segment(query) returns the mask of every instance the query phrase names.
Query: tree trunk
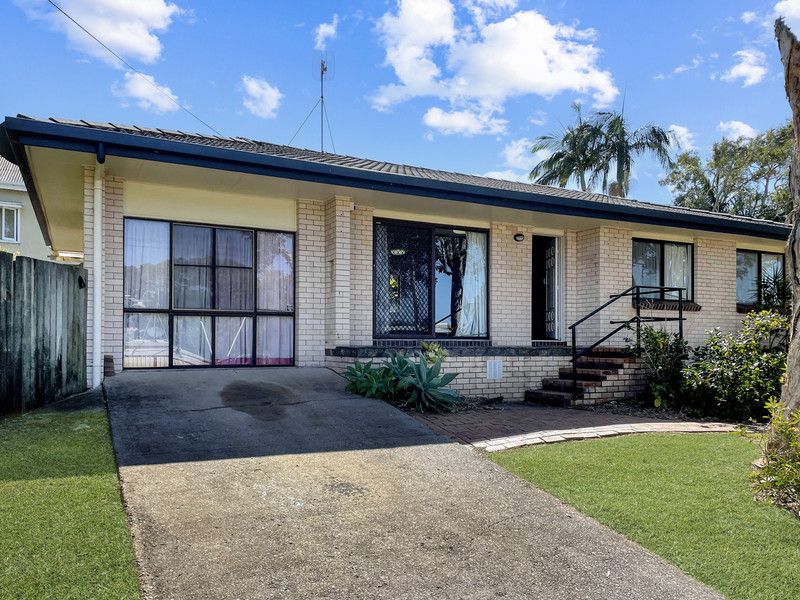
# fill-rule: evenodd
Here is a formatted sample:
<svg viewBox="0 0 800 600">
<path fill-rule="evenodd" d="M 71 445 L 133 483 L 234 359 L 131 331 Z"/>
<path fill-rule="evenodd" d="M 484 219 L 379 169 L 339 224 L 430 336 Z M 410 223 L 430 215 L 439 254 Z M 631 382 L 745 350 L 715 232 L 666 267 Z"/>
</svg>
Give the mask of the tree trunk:
<svg viewBox="0 0 800 600">
<path fill-rule="evenodd" d="M 800 213 L 800 160 L 797 155 L 800 144 L 800 45 L 795 35 L 791 32 L 782 19 L 778 19 L 775 24 L 775 32 L 784 68 L 786 93 L 792 112 L 795 141 L 795 151 L 790 167 L 789 184 L 793 202 L 793 210 L 789 218 L 792 228 L 787 246 L 787 265 L 786 272 L 791 281 L 792 293 L 791 339 L 789 349 L 786 380 L 782 392 L 782 400 L 789 410 L 800 408 L 800 262 L 800 235 L 798 231 L 798 213 Z"/>
</svg>

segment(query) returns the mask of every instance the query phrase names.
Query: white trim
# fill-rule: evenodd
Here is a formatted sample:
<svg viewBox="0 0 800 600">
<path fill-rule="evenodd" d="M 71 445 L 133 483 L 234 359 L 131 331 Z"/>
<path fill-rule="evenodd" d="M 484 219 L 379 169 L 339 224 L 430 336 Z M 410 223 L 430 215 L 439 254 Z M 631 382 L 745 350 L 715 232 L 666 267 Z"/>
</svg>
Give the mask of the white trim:
<svg viewBox="0 0 800 600">
<path fill-rule="evenodd" d="M 7 208 L 17 209 L 21 209 L 23 207 L 22 203 L 14 202 L 12 201 L 0 200 L 0 207 Z"/>
<path fill-rule="evenodd" d="M 21 218 L 21 206 L 15 206 L 14 203 L 0 203 L 0 242 L 5 243 L 21 244 L 20 238 L 21 226 L 20 222 Z M 14 220 L 15 230 L 13 238 L 6 238 L 4 234 L 5 228 L 5 211 L 7 210 L 14 212 L 15 216 Z"/>
<path fill-rule="evenodd" d="M 0 182 L 0 189 L 24 192 L 27 192 L 27 189 L 24 184 L 20 184 L 7 182 Z"/>
</svg>

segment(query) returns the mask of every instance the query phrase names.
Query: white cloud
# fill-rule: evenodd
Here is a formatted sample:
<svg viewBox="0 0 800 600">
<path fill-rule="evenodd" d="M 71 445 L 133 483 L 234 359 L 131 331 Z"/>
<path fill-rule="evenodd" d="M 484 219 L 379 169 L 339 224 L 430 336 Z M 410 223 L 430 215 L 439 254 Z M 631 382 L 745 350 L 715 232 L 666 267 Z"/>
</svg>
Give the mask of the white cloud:
<svg viewBox="0 0 800 600">
<path fill-rule="evenodd" d="M 673 74 L 680 74 L 698 68 L 703 62 L 703 58 L 698 55 L 693 58 L 689 64 L 682 64 L 678 66 L 673 69 Z"/>
<path fill-rule="evenodd" d="M 547 120 L 547 115 L 544 111 L 540 110 L 536 110 L 533 115 L 529 118 L 529 122 L 534 125 L 539 126 L 546 124 Z"/>
<path fill-rule="evenodd" d="M 674 140 L 682 151 L 691 151 L 696 149 L 695 142 L 695 134 L 686 127 L 681 125 L 671 124 L 668 129 Z"/>
<path fill-rule="evenodd" d="M 315 29 L 315 49 L 319 51 L 325 51 L 328 40 L 336 39 L 339 20 L 338 14 L 334 14 L 331 23 L 320 23 Z"/>
<path fill-rule="evenodd" d="M 733 82 L 741 79 L 743 83 L 743 87 L 748 87 L 756 84 L 763 80 L 768 70 L 765 65 L 766 57 L 765 53 L 759 50 L 751 49 L 744 49 L 733 54 L 740 61 L 721 76 L 722 80 Z"/>
<path fill-rule="evenodd" d="M 179 100 L 169 87 L 157 83 L 153 76 L 134 72 L 126 72 L 122 83 L 117 82 L 112 85 L 112 93 L 118 97 L 133 101 L 144 110 L 160 113 L 176 111 L 180 108 Z"/>
<path fill-rule="evenodd" d="M 444 134 L 462 134 L 468 136 L 483 134 L 499 134 L 504 133 L 508 121 L 492 117 L 490 112 L 482 112 L 469 109 L 445 111 L 438 107 L 431 107 L 423 117 L 423 121 L 427 126 Z"/>
<path fill-rule="evenodd" d="M 601 52 L 593 43 L 595 32 L 590 29 L 578 29 L 575 25 L 553 24 L 535 10 L 523 10 L 504 17 L 504 13 L 516 7 L 516 2 L 504 0 L 473 0 L 466 2 L 469 24 L 457 23 L 455 7 L 450 0 L 399 0 L 396 12 L 388 12 L 381 17 L 378 27 L 386 53 L 386 64 L 392 68 L 397 80 L 378 89 L 371 99 L 374 109 L 385 110 L 410 98 L 429 97 L 447 101 L 450 105 L 449 114 L 478 114 L 483 122 L 500 121 L 493 116 L 502 113 L 507 99 L 532 94 L 550 98 L 562 92 L 591 96 L 597 106 L 608 106 L 619 95 L 611 74 L 596 66 Z M 440 117 L 446 112 L 440 109 L 432 116 Z M 482 128 L 488 132 L 496 130 L 495 126 Z M 432 118 L 430 109 L 425 118 Z"/>
<path fill-rule="evenodd" d="M 756 20 L 758 16 L 755 11 L 746 11 L 741 14 L 740 18 L 743 23 L 748 24 L 752 23 Z"/>
<path fill-rule="evenodd" d="M 731 120 L 718 123 L 718 130 L 722 132 L 724 137 L 729 139 L 748 138 L 754 137 L 759 133 L 753 127 L 741 121 L 735 120 Z"/>
<path fill-rule="evenodd" d="M 242 79 L 242 83 L 245 95 L 243 99 L 243 105 L 247 108 L 249 112 L 258 117 L 267 119 L 276 117 L 283 95 L 278 88 L 268 83 L 265 79 L 254 77 L 247 75 L 243 75 Z"/>
<path fill-rule="evenodd" d="M 800 34 L 800 1 L 796 0 L 781 0 L 775 4 L 773 9 L 774 17 L 769 19 L 771 29 L 771 22 L 778 17 L 783 17 L 786 23 L 794 33 Z"/>
<path fill-rule="evenodd" d="M 529 171 L 536 164 L 549 157 L 552 154 L 547 150 L 540 150 L 535 153 L 530 153 L 533 145 L 533 140 L 526 138 L 521 138 L 510 141 L 504 148 L 501 153 L 505 165 L 514 169 Z"/>
<path fill-rule="evenodd" d="M 177 5 L 161 0 L 139 0 L 133 1 L 111 0 L 60 0 L 59 5 L 77 21 L 104 43 L 125 59 L 135 59 L 148 64 L 156 61 L 161 55 L 162 47 L 158 34 L 167 31 L 175 17 L 183 12 Z M 64 34 L 71 46 L 84 53 L 104 61 L 118 68 L 123 68 L 117 59 L 59 12 L 42 0 L 16 0 L 30 18 L 46 22 L 51 28 Z"/>
<path fill-rule="evenodd" d="M 515 181 L 525 183 L 531 183 L 527 173 L 521 173 L 508 168 L 507 170 L 502 170 L 490 171 L 482 174 L 483 177 L 509 181 Z"/>
</svg>

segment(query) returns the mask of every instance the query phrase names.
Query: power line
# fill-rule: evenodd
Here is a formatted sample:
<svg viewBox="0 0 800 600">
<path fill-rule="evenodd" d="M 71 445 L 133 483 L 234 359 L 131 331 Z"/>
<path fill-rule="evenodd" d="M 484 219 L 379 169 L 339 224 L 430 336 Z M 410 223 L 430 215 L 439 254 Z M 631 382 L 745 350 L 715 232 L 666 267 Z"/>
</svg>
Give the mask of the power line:
<svg viewBox="0 0 800 600">
<path fill-rule="evenodd" d="M 134 67 L 108 46 L 99 39 L 52 0 L 46 0 L 50 4 L 74 24 L 93 39 L 130 70 L 141 76 L 144 81 L 154 89 L 172 102 L 179 108 L 184 111 L 213 132 L 220 137 L 222 134 L 212 126 L 180 103 L 156 85 L 143 73 Z"/>
</svg>

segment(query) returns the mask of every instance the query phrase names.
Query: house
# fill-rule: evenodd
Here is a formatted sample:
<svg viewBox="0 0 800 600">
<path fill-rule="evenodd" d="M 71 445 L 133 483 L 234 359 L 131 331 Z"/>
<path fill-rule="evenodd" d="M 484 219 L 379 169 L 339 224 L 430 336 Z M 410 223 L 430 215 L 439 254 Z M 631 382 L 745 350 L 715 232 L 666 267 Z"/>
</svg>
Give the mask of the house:
<svg viewBox="0 0 800 600">
<path fill-rule="evenodd" d="M 400 348 L 417 347 L 422 340 L 437 340 L 450 351 L 444 367 L 462 373 L 454 385 L 465 392 L 518 398 L 569 371 L 573 334 L 576 348 L 588 348 L 638 313 L 675 328 L 680 309 L 685 337 L 696 345 L 710 328 L 737 329 L 744 311 L 758 300 L 760 273 L 781 265 L 789 227 L 784 224 L 567 190 L 318 152 L 250 140 L 84 121 L 6 117 L 0 132 L 0 154 L 19 165 L 46 242 L 59 252 L 83 252 L 89 276 L 88 380 L 99 385 L 106 355 L 116 369 L 269 366 L 327 366 L 340 370 L 358 358 L 381 360 Z M 572 325 L 635 283 L 648 298 L 625 296 L 571 330 Z M 632 332 L 623 329 L 601 345 L 619 347 Z M 609 389 L 620 396 L 624 380 Z"/>
<path fill-rule="evenodd" d="M 0 251 L 41 259 L 48 259 L 51 253 L 50 249 L 45 243 L 31 204 L 20 170 L 16 165 L 0 157 Z"/>
</svg>

